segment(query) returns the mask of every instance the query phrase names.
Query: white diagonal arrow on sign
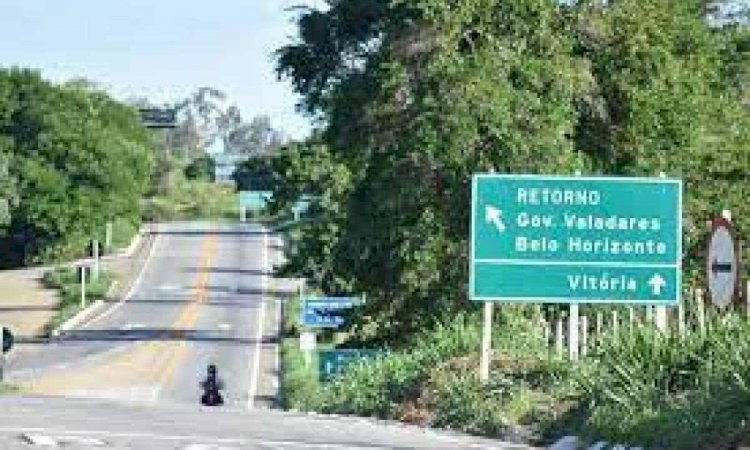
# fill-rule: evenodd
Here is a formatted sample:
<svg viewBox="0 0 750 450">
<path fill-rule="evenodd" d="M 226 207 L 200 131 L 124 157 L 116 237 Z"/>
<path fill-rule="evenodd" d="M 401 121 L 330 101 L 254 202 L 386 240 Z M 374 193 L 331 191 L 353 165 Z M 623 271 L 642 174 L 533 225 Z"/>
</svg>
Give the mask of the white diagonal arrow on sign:
<svg viewBox="0 0 750 450">
<path fill-rule="evenodd" d="M 506 227 L 502 219 L 502 210 L 491 205 L 487 205 L 485 208 L 485 222 L 489 224 L 493 224 L 497 229 L 501 233 L 505 231 Z"/>
</svg>

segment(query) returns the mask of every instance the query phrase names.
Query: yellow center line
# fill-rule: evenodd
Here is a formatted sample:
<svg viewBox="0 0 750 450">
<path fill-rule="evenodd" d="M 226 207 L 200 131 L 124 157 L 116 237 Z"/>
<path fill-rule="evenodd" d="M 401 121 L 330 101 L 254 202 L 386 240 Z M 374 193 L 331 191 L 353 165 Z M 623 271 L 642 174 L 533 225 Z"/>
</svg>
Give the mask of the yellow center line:
<svg viewBox="0 0 750 450">
<path fill-rule="evenodd" d="M 199 310 L 202 303 L 204 303 L 208 295 L 208 290 L 211 274 L 211 269 L 216 250 L 217 236 L 214 233 L 207 238 L 203 247 L 200 273 L 195 288 L 195 298 L 185 307 L 180 315 L 172 325 L 171 328 L 180 332 L 191 329 L 197 323 Z M 161 386 L 165 385 L 173 378 L 174 374 L 187 353 L 187 343 L 183 340 L 181 340 L 177 349 L 170 353 L 170 357 L 166 361 L 157 373 L 157 383 Z"/>
<path fill-rule="evenodd" d="M 139 342 L 130 350 L 105 361 L 95 367 L 66 374 L 50 374 L 30 383 L 28 388 L 34 392 L 47 393 L 63 393 L 78 389 L 87 388 L 100 389 L 123 385 L 157 384 L 163 386 L 170 381 L 187 351 L 186 341 L 178 341 L 176 350 L 172 350 L 176 343 L 155 340 L 146 342 Z M 210 234 L 202 243 L 200 253 L 200 261 L 194 296 L 188 304 L 181 309 L 180 313 L 170 326 L 170 336 L 180 339 L 181 333 L 195 326 L 200 308 L 207 298 L 212 266 L 216 250 L 217 238 L 216 234 Z"/>
</svg>

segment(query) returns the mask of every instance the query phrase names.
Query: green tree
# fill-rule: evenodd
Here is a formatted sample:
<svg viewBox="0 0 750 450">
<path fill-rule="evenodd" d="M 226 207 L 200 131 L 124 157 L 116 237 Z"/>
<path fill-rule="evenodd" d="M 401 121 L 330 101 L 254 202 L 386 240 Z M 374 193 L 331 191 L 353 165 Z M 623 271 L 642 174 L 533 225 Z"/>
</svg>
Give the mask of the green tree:
<svg viewBox="0 0 750 450">
<path fill-rule="evenodd" d="M 189 179 L 200 179 L 210 181 L 214 181 L 215 175 L 215 168 L 216 164 L 214 160 L 211 156 L 206 155 L 193 160 L 185 169 L 185 176 Z"/>
<path fill-rule="evenodd" d="M 140 200 L 147 187 L 151 173 L 152 159 L 148 132 L 142 127 L 135 111 L 116 102 L 104 93 L 92 89 L 90 85 L 78 82 L 60 86 L 45 82 L 37 72 L 21 69 L 0 70 L 0 143 L 10 156 L 9 178 L 17 180 L 18 201 L 11 206 L 7 238 L 2 241 L 3 253 L 15 256 L 16 261 L 54 260 L 78 255 L 85 251 L 88 240 L 101 235 L 106 222 L 115 218 L 138 222 L 140 215 Z"/>
<path fill-rule="evenodd" d="M 322 210 L 317 223 L 300 228 L 300 251 L 292 254 L 288 264 L 306 275 L 314 267 L 323 291 L 367 291 L 369 301 L 365 311 L 387 334 L 416 329 L 466 308 L 469 178 L 476 172 L 547 173 L 584 173 L 657 176 L 660 172 L 685 179 L 688 246 L 700 241 L 704 221 L 724 208 L 734 210 L 745 233 L 750 166 L 748 114 L 741 103 L 746 64 L 747 29 L 733 22 L 720 23 L 710 18 L 709 2 L 698 0 L 637 0 L 560 2 L 553 0 L 401 1 L 331 0 L 327 10 L 302 10 L 297 41 L 277 51 L 279 76 L 288 78 L 302 98 L 302 107 L 324 125 L 318 145 L 309 145 L 303 155 L 277 159 L 280 188 L 315 186 L 316 169 L 296 170 L 295 166 L 318 159 L 346 170 L 330 172 L 347 180 L 317 182 L 325 192 L 340 182 L 347 186 Z"/>
</svg>

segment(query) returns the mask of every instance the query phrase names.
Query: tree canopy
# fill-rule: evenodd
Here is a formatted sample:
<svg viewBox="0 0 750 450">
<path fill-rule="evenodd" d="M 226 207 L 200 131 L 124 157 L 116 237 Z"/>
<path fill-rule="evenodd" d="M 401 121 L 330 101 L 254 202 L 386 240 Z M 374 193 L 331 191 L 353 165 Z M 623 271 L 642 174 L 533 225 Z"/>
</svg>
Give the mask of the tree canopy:
<svg viewBox="0 0 750 450">
<path fill-rule="evenodd" d="M 152 159 L 149 133 L 141 126 L 137 113 L 84 83 L 78 82 L 58 86 L 43 80 L 37 72 L 23 69 L 0 69 L 0 195 L 6 208 L 0 208 L 0 244 L 3 263 L 13 264 L 52 260 L 79 255 L 91 239 L 103 235 L 106 222 L 116 218 L 136 222 L 140 219 L 140 200 L 146 189 L 151 175 Z"/>
<path fill-rule="evenodd" d="M 476 172 L 571 173 L 657 176 L 661 173 L 686 180 L 686 248 L 699 244 L 706 221 L 724 209 L 732 210 L 741 233 L 749 230 L 747 198 L 750 194 L 750 117 L 741 102 L 748 83 L 748 29 L 744 22 L 712 20 L 710 3 L 702 0 L 637 0 L 560 2 L 553 0 L 402 1 L 366 0 L 331 0 L 326 10 L 305 9 L 298 18 L 298 40 L 278 50 L 278 75 L 289 79 L 302 98 L 301 107 L 324 124 L 320 134 L 296 150 L 278 157 L 279 191 L 318 191 L 319 220 L 302 226 L 288 265 L 290 271 L 314 277 L 324 291 L 366 291 L 369 299 L 366 311 L 384 333 L 413 328 L 467 307 L 467 248 L 470 178 Z"/>
</svg>

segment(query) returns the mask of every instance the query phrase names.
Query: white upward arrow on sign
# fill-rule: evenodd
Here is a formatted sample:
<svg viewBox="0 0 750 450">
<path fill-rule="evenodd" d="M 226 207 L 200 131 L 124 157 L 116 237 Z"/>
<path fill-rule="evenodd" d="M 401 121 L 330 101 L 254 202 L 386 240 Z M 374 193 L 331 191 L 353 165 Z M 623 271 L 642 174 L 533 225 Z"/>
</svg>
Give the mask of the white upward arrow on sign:
<svg viewBox="0 0 750 450">
<path fill-rule="evenodd" d="M 666 282 L 661 275 L 657 273 L 649 280 L 648 284 L 651 286 L 653 295 L 657 296 L 661 295 L 662 289 L 666 286 Z"/>
<path fill-rule="evenodd" d="M 506 226 L 502 220 L 502 212 L 500 209 L 490 205 L 487 205 L 485 209 L 485 222 L 488 223 L 494 224 L 498 231 L 502 233 L 506 230 Z"/>
</svg>

